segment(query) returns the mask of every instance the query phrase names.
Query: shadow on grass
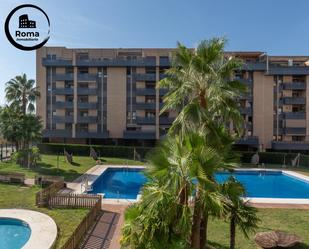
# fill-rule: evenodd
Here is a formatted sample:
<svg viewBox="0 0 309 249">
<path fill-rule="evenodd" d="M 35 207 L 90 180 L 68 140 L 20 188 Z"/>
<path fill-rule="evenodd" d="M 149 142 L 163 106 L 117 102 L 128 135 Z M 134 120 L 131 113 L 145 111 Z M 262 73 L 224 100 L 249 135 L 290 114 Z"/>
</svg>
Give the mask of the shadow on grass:
<svg viewBox="0 0 309 249">
<path fill-rule="evenodd" d="M 208 247 L 206 248 L 211 249 L 229 249 L 229 247 L 227 246 L 222 245 L 218 243 L 212 241 L 208 241 Z"/>
<path fill-rule="evenodd" d="M 72 162 L 71 165 L 74 166 L 80 166 L 81 164 L 74 162 Z"/>
</svg>

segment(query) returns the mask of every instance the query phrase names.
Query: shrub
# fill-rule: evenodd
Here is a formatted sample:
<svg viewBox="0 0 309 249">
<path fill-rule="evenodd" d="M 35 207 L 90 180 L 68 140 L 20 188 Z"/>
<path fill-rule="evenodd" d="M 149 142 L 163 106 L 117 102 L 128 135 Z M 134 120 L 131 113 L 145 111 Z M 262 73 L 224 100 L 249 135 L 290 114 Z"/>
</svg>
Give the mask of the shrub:
<svg viewBox="0 0 309 249">
<path fill-rule="evenodd" d="M 41 157 L 39 148 L 35 146 L 34 146 L 29 149 L 20 150 L 12 154 L 12 160 L 21 166 L 27 167 L 31 167 L 36 166 L 37 162 L 41 160 Z"/>
</svg>

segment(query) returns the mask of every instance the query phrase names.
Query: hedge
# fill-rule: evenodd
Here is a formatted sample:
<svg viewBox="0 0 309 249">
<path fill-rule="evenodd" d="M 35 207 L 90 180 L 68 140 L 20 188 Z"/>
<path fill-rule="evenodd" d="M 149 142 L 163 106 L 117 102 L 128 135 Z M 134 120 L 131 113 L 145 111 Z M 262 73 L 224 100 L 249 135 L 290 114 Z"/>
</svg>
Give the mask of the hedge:
<svg viewBox="0 0 309 249">
<path fill-rule="evenodd" d="M 42 143 L 37 145 L 39 148 L 41 153 L 46 154 L 64 154 L 64 148 L 67 152 L 71 153 L 76 156 L 90 156 L 90 147 L 94 148 L 97 153 L 99 157 L 113 157 L 130 159 L 134 159 L 134 154 L 136 151 L 135 159 L 143 160 L 148 152 L 154 148 L 150 147 L 142 147 L 120 146 L 114 146 L 96 145 L 74 144 L 69 144 L 47 143 Z"/>
<path fill-rule="evenodd" d="M 260 152 L 258 153 L 259 157 L 259 163 L 270 164 L 274 164 L 283 165 L 284 163 L 288 166 L 292 166 L 292 160 L 296 157 L 298 153 L 293 153 L 273 152 Z M 244 163 L 251 163 L 251 159 L 255 152 L 238 152 L 241 156 L 241 162 Z M 309 156 L 301 154 L 300 158 L 299 165 L 305 167 L 309 167 Z"/>
</svg>

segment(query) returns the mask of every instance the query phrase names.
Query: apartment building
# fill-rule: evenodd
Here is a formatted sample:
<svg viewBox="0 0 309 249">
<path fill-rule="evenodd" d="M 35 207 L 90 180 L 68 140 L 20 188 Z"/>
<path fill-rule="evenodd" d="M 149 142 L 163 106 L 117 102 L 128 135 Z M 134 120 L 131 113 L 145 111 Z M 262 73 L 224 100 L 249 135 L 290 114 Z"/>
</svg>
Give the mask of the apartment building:
<svg viewBox="0 0 309 249">
<path fill-rule="evenodd" d="M 37 84 L 40 88 L 41 97 L 37 102 L 37 114 L 42 117 L 44 128 L 43 137 L 45 141 L 53 142 L 152 145 L 165 134 L 176 116 L 175 112 L 171 111 L 159 115 L 162 104 L 162 98 L 166 90 L 156 88 L 156 82 L 163 78 L 165 70 L 170 67 L 171 59 L 174 49 L 70 49 L 63 47 L 43 47 L 37 51 L 36 63 L 37 67 Z M 236 143 L 239 147 L 280 150 L 309 150 L 309 117 L 309 104 L 307 83 L 309 79 L 309 56 L 269 56 L 262 52 L 226 52 L 228 56 L 235 56 L 244 60 L 244 67 L 235 73 L 235 78 L 245 83 L 248 87 L 248 93 L 239 99 L 240 110 L 246 122 L 244 136 Z"/>
</svg>

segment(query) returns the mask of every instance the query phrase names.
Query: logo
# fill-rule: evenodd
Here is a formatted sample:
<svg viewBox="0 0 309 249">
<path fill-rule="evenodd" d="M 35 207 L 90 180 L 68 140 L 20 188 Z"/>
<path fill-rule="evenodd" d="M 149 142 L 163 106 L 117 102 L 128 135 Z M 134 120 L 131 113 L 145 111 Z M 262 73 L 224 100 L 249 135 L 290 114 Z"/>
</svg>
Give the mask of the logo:
<svg viewBox="0 0 309 249">
<path fill-rule="evenodd" d="M 47 15 L 40 7 L 30 4 L 23 4 L 13 9 L 6 18 L 5 25 L 4 29 L 7 37 L 11 44 L 17 48 L 23 50 L 28 51 L 35 50 L 43 46 L 47 42 L 49 38 L 50 28 L 50 23 L 49 19 Z"/>
</svg>

